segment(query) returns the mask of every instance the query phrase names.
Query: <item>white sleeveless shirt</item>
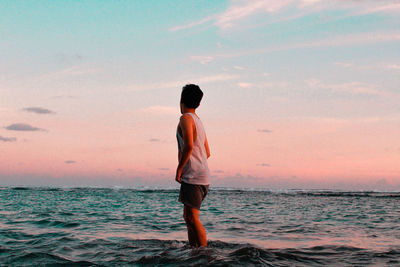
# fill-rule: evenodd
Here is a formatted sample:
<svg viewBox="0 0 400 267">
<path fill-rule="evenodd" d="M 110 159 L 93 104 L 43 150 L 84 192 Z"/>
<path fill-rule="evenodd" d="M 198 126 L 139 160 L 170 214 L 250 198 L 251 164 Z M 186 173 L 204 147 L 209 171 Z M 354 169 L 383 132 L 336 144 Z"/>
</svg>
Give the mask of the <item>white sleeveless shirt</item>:
<svg viewBox="0 0 400 267">
<path fill-rule="evenodd" d="M 192 116 L 194 121 L 197 133 L 197 137 L 193 144 L 193 149 L 188 162 L 184 167 L 182 173 L 182 181 L 186 183 L 200 185 L 210 185 L 210 172 L 208 166 L 207 159 L 207 155 L 205 147 L 205 140 L 206 136 L 204 128 L 202 123 L 200 119 L 195 114 L 187 112 Z M 177 132 L 178 149 L 182 152 L 184 143 L 182 136 L 181 137 L 178 131 Z"/>
</svg>

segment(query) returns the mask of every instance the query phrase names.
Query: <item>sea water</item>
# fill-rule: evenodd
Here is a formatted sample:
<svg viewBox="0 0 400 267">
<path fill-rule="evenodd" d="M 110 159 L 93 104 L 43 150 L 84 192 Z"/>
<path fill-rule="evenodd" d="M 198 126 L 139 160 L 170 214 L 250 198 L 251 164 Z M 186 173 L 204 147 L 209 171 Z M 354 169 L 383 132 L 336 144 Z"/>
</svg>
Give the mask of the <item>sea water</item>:
<svg viewBox="0 0 400 267">
<path fill-rule="evenodd" d="M 70 188 L 21 187 L 0 187 L 0 266 L 170 266 L 332 266 L 400 266 L 400 192 L 350 192 L 319 190 L 294 190 L 278 191 L 245 189 L 241 190 L 211 187 L 201 209 L 200 218 L 207 232 L 208 248 L 195 249 L 188 246 L 186 228 L 182 215 L 183 205 L 178 201 L 179 189 Z"/>
</svg>

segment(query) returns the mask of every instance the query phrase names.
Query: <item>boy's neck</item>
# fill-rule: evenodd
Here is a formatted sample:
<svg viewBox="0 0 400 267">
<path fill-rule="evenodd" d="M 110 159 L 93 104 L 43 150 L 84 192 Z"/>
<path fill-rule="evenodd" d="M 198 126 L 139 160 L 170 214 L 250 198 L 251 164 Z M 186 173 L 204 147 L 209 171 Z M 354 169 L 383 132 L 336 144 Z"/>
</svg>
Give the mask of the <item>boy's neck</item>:
<svg viewBox="0 0 400 267">
<path fill-rule="evenodd" d="M 190 108 L 184 107 L 182 110 L 182 114 L 185 113 L 192 113 L 196 114 L 195 111 L 195 109 L 194 108 Z"/>
</svg>

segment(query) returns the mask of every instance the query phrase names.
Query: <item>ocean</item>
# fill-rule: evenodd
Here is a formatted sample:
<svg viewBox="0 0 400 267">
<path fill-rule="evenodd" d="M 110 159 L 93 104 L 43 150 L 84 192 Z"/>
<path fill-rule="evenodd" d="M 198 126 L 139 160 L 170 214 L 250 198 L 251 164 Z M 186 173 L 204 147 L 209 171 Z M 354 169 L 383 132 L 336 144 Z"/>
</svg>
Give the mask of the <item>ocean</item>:
<svg viewBox="0 0 400 267">
<path fill-rule="evenodd" d="M 208 248 L 192 249 L 187 242 L 186 228 L 182 215 L 183 205 L 178 201 L 179 189 L 78 188 L 20 187 L 0 187 L 0 266 L 221 266 L 400 266 L 400 192 L 354 191 L 350 192 L 323 190 L 264 190 L 217 188 L 211 186 L 200 212 L 200 218 L 207 232 Z"/>
</svg>

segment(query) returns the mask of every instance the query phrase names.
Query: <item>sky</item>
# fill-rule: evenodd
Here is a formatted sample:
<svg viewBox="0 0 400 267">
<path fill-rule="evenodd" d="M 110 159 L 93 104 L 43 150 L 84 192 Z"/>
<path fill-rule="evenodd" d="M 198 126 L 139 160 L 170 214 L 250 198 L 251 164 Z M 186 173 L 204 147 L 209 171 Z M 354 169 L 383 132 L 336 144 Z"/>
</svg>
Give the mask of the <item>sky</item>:
<svg viewBox="0 0 400 267">
<path fill-rule="evenodd" d="M 338 0 L 166 1 L 12 1 L 2 0 L 0 8 L 0 185 L 162 187 L 179 187 L 174 180 L 177 162 L 176 128 L 180 118 L 179 103 L 182 86 L 188 83 L 198 84 L 205 94 L 197 112 L 205 127 L 211 151 L 209 162 L 212 186 L 281 189 L 400 190 L 400 0 L 367 1 Z"/>
</svg>

